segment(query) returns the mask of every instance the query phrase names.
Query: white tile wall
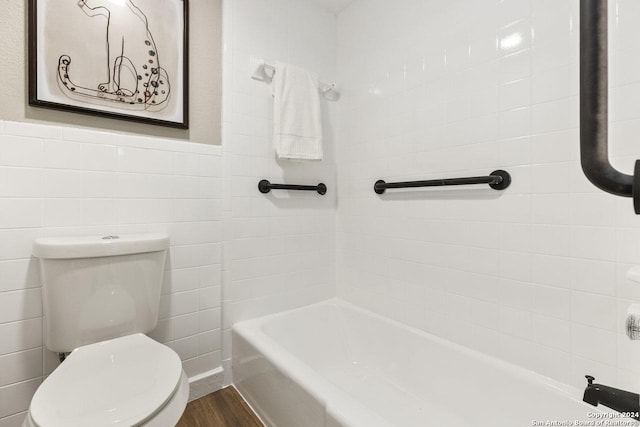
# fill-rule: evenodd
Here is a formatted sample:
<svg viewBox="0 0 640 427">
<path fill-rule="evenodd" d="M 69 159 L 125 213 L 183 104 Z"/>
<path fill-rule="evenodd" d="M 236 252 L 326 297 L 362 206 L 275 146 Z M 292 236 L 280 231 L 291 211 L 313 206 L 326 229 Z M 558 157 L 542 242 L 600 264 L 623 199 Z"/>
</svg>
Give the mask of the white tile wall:
<svg viewBox="0 0 640 427">
<path fill-rule="evenodd" d="M 20 424 L 33 394 L 43 378 L 57 366 L 57 356 L 42 347 L 42 313 L 38 261 L 31 256 L 32 241 L 37 237 L 48 236 L 145 232 L 168 232 L 171 237 L 171 248 L 167 260 L 162 294 L 159 326 L 149 335 L 176 350 L 183 360 L 183 367 L 190 377 L 218 368 L 221 360 L 222 172 L 221 148 L 217 147 L 151 138 L 59 127 L 0 121 L 0 427 Z"/>
<path fill-rule="evenodd" d="M 626 308 L 640 297 L 639 286 L 625 279 L 626 269 L 640 262 L 640 217 L 634 215 L 630 201 L 605 194 L 586 181 L 578 163 L 578 0 L 398 1 L 368 0 L 355 2 L 338 16 L 337 79 L 345 89 L 338 105 L 338 203 L 337 266 L 339 295 L 380 313 L 535 370 L 563 382 L 582 387 L 587 372 L 604 382 L 640 390 L 639 342 L 631 342 L 623 335 Z M 638 141 L 640 70 L 638 39 L 640 11 L 635 0 L 610 1 L 611 85 L 611 150 L 614 164 L 629 173 L 640 152 Z M 379 198 L 371 189 L 376 179 L 403 180 L 486 174 L 501 167 L 512 173 L 513 185 L 501 194 L 481 187 L 395 192 Z"/>
<path fill-rule="evenodd" d="M 223 130 L 225 169 L 225 211 L 224 290 L 223 295 L 225 342 L 225 360 L 230 358 L 230 327 L 234 322 L 314 302 L 335 295 L 335 214 L 336 198 L 334 140 L 335 116 L 335 103 L 322 101 L 324 148 L 325 157 L 322 162 L 296 162 L 276 160 L 271 138 L 272 114 L 271 85 L 250 78 L 252 58 L 290 63 L 316 71 L 322 80 L 333 81 L 335 77 L 336 16 L 311 2 L 295 0 L 224 0 L 223 5 L 223 31 L 224 47 L 223 70 Z M 309 193 L 280 191 L 264 195 L 258 192 L 257 185 L 262 178 L 275 183 L 316 184 L 323 181 L 329 189 L 326 196 Z"/>
<path fill-rule="evenodd" d="M 43 348 L 38 269 L 30 254 L 32 240 L 40 235 L 170 231 L 172 244 L 162 296 L 162 319 L 152 336 L 177 350 L 191 376 L 216 368 L 231 357 L 230 328 L 233 322 L 333 297 L 336 273 L 340 296 L 401 321 L 524 366 L 561 381 L 582 387 L 587 372 L 601 381 L 628 388 L 640 389 L 639 344 L 622 336 L 625 309 L 640 298 L 640 289 L 625 278 L 626 269 L 640 262 L 640 227 L 628 201 L 601 193 L 585 180 L 578 165 L 577 0 L 459 0 L 446 2 L 359 0 L 336 17 L 310 2 L 295 0 L 224 0 L 223 154 L 214 147 L 76 129 L 0 121 L 0 427 L 12 426 L 21 421 L 33 391 L 57 363 Z M 251 58 L 288 62 L 317 71 L 323 80 L 337 81 L 343 96 L 338 103 L 323 102 L 326 159 L 318 164 L 276 161 L 271 144 L 271 87 L 249 78 Z M 629 170 L 640 152 L 635 141 L 640 118 L 637 102 L 640 85 L 636 23 L 640 13 L 633 0 L 615 0 L 611 2 L 612 84 L 611 152 L 618 167 Z M 513 186 L 501 193 L 479 187 L 392 192 L 381 198 L 371 191 L 375 179 L 416 179 L 484 174 L 500 167 L 511 171 Z M 310 193 L 257 193 L 257 183 L 261 178 L 304 184 L 327 183 L 330 192 L 324 198 Z"/>
</svg>

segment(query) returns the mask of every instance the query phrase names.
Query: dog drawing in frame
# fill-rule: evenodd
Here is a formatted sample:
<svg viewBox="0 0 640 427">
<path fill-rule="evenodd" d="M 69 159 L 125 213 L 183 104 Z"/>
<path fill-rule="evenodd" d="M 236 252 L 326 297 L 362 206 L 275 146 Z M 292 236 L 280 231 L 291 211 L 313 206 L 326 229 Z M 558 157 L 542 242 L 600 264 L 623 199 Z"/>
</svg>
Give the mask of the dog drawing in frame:
<svg viewBox="0 0 640 427">
<path fill-rule="evenodd" d="M 61 90 L 70 98 L 86 102 L 110 105 L 129 110 L 159 111 L 165 107 L 170 97 L 170 83 L 168 74 L 160 64 L 160 56 L 145 14 L 132 0 L 78 0 L 77 5 L 88 18 L 106 21 L 104 36 L 106 49 L 105 82 L 98 77 L 94 85 L 79 85 L 74 83 L 71 72 L 72 58 L 68 55 L 62 54 L 58 60 L 57 78 Z"/>
</svg>

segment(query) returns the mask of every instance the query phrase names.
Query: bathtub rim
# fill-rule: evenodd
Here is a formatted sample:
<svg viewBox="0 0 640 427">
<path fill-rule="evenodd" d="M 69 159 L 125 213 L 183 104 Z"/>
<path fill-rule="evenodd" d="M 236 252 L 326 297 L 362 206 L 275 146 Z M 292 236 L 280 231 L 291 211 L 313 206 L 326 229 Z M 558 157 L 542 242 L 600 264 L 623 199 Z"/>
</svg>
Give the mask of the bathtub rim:
<svg viewBox="0 0 640 427">
<path fill-rule="evenodd" d="M 262 353 L 281 373 L 294 380 L 319 402 L 337 419 L 349 425 L 350 420 L 360 420 L 374 414 L 371 425 L 394 427 L 392 424 L 346 392 L 323 377 L 305 362 L 298 358 L 265 332 L 262 326 L 272 320 L 316 307 L 330 306 L 354 311 L 362 315 L 372 317 L 380 321 L 441 345 L 453 351 L 459 352 L 479 361 L 501 369 L 519 379 L 543 386 L 585 407 L 586 412 L 618 414 L 617 412 L 601 405 L 595 407 L 582 401 L 582 390 L 545 376 L 532 370 L 454 342 L 376 313 L 339 298 L 334 297 L 326 300 L 244 321 L 238 322 L 232 326 L 232 333 L 236 333 Z"/>
</svg>

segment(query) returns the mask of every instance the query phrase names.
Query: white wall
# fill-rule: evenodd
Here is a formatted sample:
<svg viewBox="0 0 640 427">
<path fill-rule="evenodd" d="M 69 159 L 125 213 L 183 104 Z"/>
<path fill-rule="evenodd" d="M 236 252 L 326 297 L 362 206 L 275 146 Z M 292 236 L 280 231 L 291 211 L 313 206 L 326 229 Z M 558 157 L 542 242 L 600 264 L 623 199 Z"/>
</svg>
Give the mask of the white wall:
<svg viewBox="0 0 640 427">
<path fill-rule="evenodd" d="M 32 242 L 37 236 L 98 235 L 141 232 L 168 232 L 171 238 L 171 248 L 167 258 L 159 325 L 150 336 L 172 347 L 181 357 L 185 371 L 191 377 L 219 368 L 221 363 L 221 326 L 222 160 L 220 147 L 80 129 L 0 121 L 0 427 L 20 425 L 35 389 L 57 365 L 57 356 L 43 348 L 39 264 L 31 255 Z"/>
<path fill-rule="evenodd" d="M 230 326 L 235 322 L 335 296 L 335 274 L 340 296 L 398 320 L 580 387 L 587 372 L 600 381 L 631 389 L 640 389 L 640 345 L 622 335 L 626 307 L 640 296 L 640 289 L 625 279 L 626 269 L 640 261 L 640 227 L 629 200 L 606 195 L 585 181 L 578 164 L 577 0 L 398 0 L 357 0 L 337 17 L 311 2 L 296 0 L 225 0 L 223 6 L 223 149 L 120 134 L 0 121 L 0 427 L 12 426 L 21 420 L 33 391 L 56 362 L 42 347 L 38 265 L 30 256 L 32 239 L 42 235 L 168 231 L 172 239 L 160 326 L 151 336 L 176 348 L 190 377 L 230 363 Z M 251 57 L 288 62 L 317 71 L 323 80 L 338 82 L 342 97 L 338 103 L 323 102 L 326 160 L 315 164 L 276 161 L 271 142 L 271 86 L 249 79 Z M 635 138 L 640 120 L 640 56 L 634 43 L 640 11 L 633 0 L 612 0 L 612 152 L 615 164 L 628 172 L 640 153 Z M 376 179 L 401 180 L 485 174 L 500 167 L 510 171 L 514 184 L 502 193 L 480 187 L 390 192 L 381 198 L 371 191 Z M 328 195 L 288 192 L 258 193 L 257 182 L 264 178 L 279 182 L 328 185 Z"/>
<path fill-rule="evenodd" d="M 583 387 L 585 374 L 593 374 L 601 382 L 640 390 L 640 342 L 630 342 L 624 335 L 625 312 L 630 303 L 640 298 L 640 286 L 625 279 L 626 269 L 640 262 L 640 217 L 633 214 L 631 200 L 607 195 L 585 181 L 578 162 L 578 0 L 435 1 L 415 0 L 359 0 L 338 15 L 338 76 L 344 95 L 338 106 L 339 186 L 338 235 L 338 294 L 363 306 L 438 335 L 529 368 L 560 381 Z M 615 164 L 629 173 L 640 152 L 638 140 L 640 86 L 638 32 L 640 9 L 634 0 L 611 1 L 612 89 L 612 152 Z M 372 191 L 374 181 L 383 178 L 387 181 L 485 175 L 496 169 L 507 169 L 514 179 L 510 189 L 499 193 L 483 187 L 393 191 L 381 198 Z"/>
<path fill-rule="evenodd" d="M 323 101 L 325 144 L 325 161 L 317 163 L 276 162 L 271 146 L 271 106 L 270 85 L 249 79 L 249 57 L 254 56 L 293 63 L 317 71 L 323 80 L 334 80 L 336 17 L 317 6 L 296 0 L 234 1 L 225 3 L 225 142 L 224 165 L 220 148 L 116 133 L 0 121 L 0 314 L 0 427 L 14 426 L 22 421 L 34 390 L 57 364 L 55 356 L 42 348 L 42 315 L 37 262 L 30 255 L 33 238 L 46 235 L 101 234 L 148 231 L 169 231 L 172 245 L 168 259 L 159 326 L 150 336 L 175 348 L 183 360 L 183 366 L 192 379 L 218 369 L 222 359 L 221 273 L 223 233 L 225 238 L 225 325 L 227 341 L 234 321 L 317 301 L 335 295 L 335 201 L 334 104 Z M 303 184 L 323 181 L 330 188 L 326 197 L 304 193 L 276 193 L 266 196 L 257 192 L 257 182 L 262 178 Z M 205 389 L 220 385 L 205 381 Z"/>
<path fill-rule="evenodd" d="M 335 295 L 335 207 L 336 203 L 334 117 L 336 104 L 322 100 L 325 159 L 320 162 L 277 161 L 272 146 L 272 98 L 270 84 L 250 79 L 251 58 L 285 62 L 316 71 L 322 80 L 333 81 L 335 76 L 335 48 L 336 16 L 309 1 L 291 0 L 229 0 L 223 2 L 223 131 L 225 167 L 225 219 L 224 299 L 225 359 L 231 357 L 230 327 L 234 322 L 322 300 Z M 275 183 L 310 184 L 324 183 L 329 187 L 326 197 L 311 193 L 278 191 L 265 195 L 258 192 L 257 183 L 263 178 Z"/>
</svg>

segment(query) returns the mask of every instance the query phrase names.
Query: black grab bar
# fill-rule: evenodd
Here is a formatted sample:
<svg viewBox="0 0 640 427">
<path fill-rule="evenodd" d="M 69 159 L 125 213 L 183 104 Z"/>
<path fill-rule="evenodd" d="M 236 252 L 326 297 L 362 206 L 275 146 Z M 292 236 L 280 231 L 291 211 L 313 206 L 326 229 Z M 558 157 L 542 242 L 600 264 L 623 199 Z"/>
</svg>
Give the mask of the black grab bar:
<svg viewBox="0 0 640 427">
<path fill-rule="evenodd" d="M 625 197 L 633 197 L 635 214 L 640 214 L 640 163 L 636 161 L 633 175 L 624 174 L 613 167 L 608 159 L 608 0 L 580 0 L 580 145 L 582 170 L 591 183 L 608 193 Z"/>
<path fill-rule="evenodd" d="M 511 182 L 511 177 L 509 173 L 503 170 L 495 170 L 488 176 L 438 179 L 432 180 L 400 182 L 388 183 L 383 180 L 378 180 L 374 185 L 374 190 L 377 194 L 381 194 L 385 193 L 386 189 L 408 188 L 444 186 L 479 184 L 487 184 L 492 188 L 498 190 L 502 190 L 508 187 Z"/>
<path fill-rule="evenodd" d="M 286 190 L 309 191 L 315 191 L 321 195 L 325 195 L 327 191 L 327 187 L 324 183 L 320 183 L 314 186 L 310 185 L 300 185 L 278 184 L 273 184 L 266 180 L 261 180 L 258 184 L 258 188 L 260 192 L 264 194 L 269 193 L 272 189 L 279 190 Z"/>
</svg>

